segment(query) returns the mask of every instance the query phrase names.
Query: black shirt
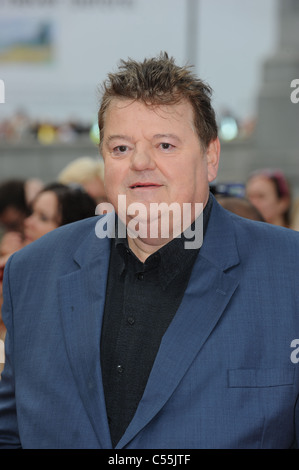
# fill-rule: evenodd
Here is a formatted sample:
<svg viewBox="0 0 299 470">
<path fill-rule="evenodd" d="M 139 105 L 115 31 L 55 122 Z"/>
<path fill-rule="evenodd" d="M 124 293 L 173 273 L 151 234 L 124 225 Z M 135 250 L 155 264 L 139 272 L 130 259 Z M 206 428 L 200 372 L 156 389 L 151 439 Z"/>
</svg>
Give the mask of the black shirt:
<svg viewBox="0 0 299 470">
<path fill-rule="evenodd" d="M 180 304 L 189 280 L 193 265 L 200 249 L 184 249 L 185 236 L 176 238 L 148 257 L 143 264 L 128 247 L 127 239 L 120 239 L 116 237 L 111 243 L 111 249 L 104 315 L 101 339 L 101 364 L 106 406 L 113 448 L 116 445 L 133 417 L 143 393 L 162 338 Z M 207 225 L 212 202 L 211 196 L 203 212 L 203 233 Z"/>
</svg>

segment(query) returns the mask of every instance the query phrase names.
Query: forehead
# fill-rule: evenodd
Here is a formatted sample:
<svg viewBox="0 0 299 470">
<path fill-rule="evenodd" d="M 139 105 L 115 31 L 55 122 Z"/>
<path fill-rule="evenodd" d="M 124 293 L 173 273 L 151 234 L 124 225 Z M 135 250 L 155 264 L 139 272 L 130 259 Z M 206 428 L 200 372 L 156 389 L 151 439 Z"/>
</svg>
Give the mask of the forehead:
<svg viewBox="0 0 299 470">
<path fill-rule="evenodd" d="M 265 176 L 261 175 L 259 175 L 252 177 L 248 182 L 248 188 L 253 189 L 257 189 L 265 191 L 273 188 L 273 190 L 275 186 L 273 181 Z"/>
<path fill-rule="evenodd" d="M 112 125 L 123 126 L 134 126 L 137 124 L 141 124 L 145 121 L 150 121 L 151 124 L 168 125 L 193 125 L 193 109 L 191 103 L 186 100 L 182 100 L 177 103 L 157 105 L 147 104 L 142 101 L 116 98 L 112 100 L 107 109 L 105 123 L 105 128 Z"/>
<path fill-rule="evenodd" d="M 49 211 L 49 212 L 55 210 L 58 206 L 58 201 L 57 197 L 55 193 L 51 191 L 46 191 L 41 193 L 36 197 L 36 198 L 33 204 L 33 208 L 36 209 L 41 209 Z"/>
</svg>

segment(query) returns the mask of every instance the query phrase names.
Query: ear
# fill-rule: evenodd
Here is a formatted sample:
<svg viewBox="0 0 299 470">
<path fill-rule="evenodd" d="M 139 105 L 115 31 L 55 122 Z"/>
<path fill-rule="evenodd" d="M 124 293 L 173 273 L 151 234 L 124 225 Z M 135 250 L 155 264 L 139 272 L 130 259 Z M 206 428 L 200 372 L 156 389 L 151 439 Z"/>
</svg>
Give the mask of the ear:
<svg viewBox="0 0 299 470">
<path fill-rule="evenodd" d="M 216 140 L 211 141 L 206 151 L 207 166 L 208 172 L 208 181 L 211 182 L 216 178 L 218 172 L 220 153 L 220 143 L 219 138 L 214 139 Z"/>
</svg>

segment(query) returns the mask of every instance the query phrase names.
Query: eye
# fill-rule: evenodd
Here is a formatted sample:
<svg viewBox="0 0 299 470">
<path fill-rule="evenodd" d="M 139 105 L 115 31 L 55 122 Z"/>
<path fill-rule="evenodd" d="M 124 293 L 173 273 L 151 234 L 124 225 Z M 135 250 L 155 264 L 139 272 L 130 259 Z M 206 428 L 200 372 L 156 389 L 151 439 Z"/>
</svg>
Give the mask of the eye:
<svg viewBox="0 0 299 470">
<path fill-rule="evenodd" d="M 175 147 L 171 144 L 166 142 L 162 142 L 160 145 L 160 146 L 162 149 L 163 150 L 170 150 L 174 148 Z"/>
<path fill-rule="evenodd" d="M 39 217 L 40 221 L 44 222 L 46 223 L 50 221 L 51 219 L 44 214 L 39 214 Z"/>
<path fill-rule="evenodd" d="M 124 145 L 120 145 L 113 148 L 113 153 L 116 155 L 120 155 L 126 153 L 128 149 L 128 146 Z"/>
<path fill-rule="evenodd" d="M 126 151 L 127 150 L 127 146 L 123 145 L 119 145 L 121 146 L 117 146 L 114 150 L 117 150 L 122 153 Z"/>
</svg>

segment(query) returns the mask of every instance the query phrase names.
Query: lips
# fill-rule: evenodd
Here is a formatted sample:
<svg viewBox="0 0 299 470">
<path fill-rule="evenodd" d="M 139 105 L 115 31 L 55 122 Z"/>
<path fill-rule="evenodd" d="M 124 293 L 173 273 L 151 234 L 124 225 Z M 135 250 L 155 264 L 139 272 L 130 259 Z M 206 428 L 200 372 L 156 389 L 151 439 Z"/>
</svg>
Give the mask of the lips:
<svg viewBox="0 0 299 470">
<path fill-rule="evenodd" d="M 34 238 L 32 236 L 31 237 L 29 233 L 26 233 L 26 230 L 24 234 L 25 241 L 26 243 L 30 243 L 30 242 L 34 241 Z"/>
<path fill-rule="evenodd" d="M 156 183 L 150 182 L 137 182 L 135 183 L 134 183 L 129 186 L 130 188 L 130 189 L 147 188 L 156 188 L 161 187 L 161 185 Z"/>
</svg>

